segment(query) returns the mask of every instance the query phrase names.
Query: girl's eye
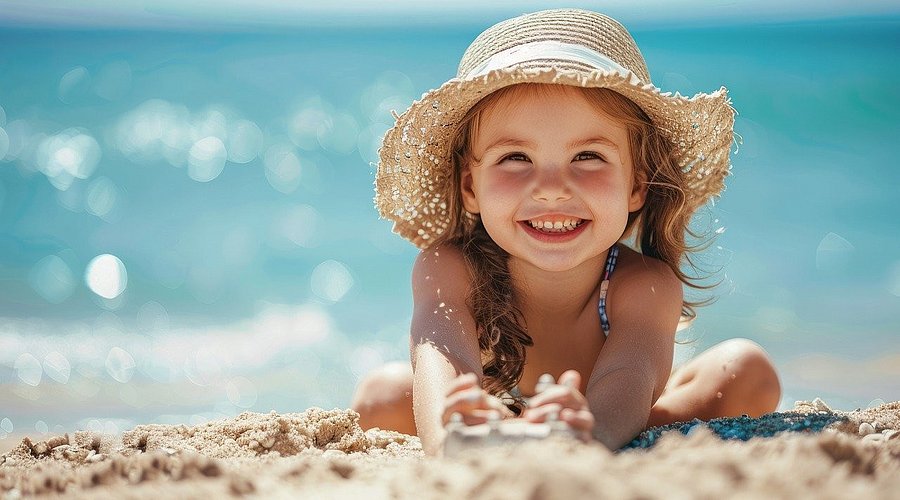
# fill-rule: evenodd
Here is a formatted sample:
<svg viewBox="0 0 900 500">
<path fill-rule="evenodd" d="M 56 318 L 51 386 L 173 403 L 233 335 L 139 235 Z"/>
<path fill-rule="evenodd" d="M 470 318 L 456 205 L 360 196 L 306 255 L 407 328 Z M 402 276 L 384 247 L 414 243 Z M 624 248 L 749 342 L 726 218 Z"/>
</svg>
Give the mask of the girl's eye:
<svg viewBox="0 0 900 500">
<path fill-rule="evenodd" d="M 600 160 L 604 162 L 604 158 L 598 154 L 593 152 L 586 151 L 577 154 L 572 161 Z"/>
<path fill-rule="evenodd" d="M 521 153 L 512 153 L 505 156 L 501 159 L 501 163 L 507 161 L 512 161 L 517 162 L 522 161 L 526 162 L 530 160 L 525 154 Z"/>
</svg>

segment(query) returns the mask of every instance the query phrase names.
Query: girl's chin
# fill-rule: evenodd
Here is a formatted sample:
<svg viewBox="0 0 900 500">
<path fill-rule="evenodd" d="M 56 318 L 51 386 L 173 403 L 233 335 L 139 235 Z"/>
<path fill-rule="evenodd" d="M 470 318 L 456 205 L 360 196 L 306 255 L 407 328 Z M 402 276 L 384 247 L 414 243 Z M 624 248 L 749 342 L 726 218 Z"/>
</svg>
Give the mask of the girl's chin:
<svg viewBox="0 0 900 500">
<path fill-rule="evenodd" d="M 551 273 L 562 273 L 575 270 L 582 266 L 585 262 L 584 261 L 576 260 L 569 256 L 557 258 L 548 252 L 536 255 L 534 254 L 520 255 L 511 254 L 510 265 L 511 269 L 514 267 L 521 269 L 531 269 Z"/>
</svg>

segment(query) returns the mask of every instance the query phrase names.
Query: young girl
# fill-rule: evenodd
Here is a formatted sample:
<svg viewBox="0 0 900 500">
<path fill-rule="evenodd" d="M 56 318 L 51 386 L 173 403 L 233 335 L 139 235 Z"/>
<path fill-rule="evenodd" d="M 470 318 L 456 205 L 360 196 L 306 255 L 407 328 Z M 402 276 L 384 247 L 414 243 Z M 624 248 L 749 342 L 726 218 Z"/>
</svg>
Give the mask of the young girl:
<svg viewBox="0 0 900 500">
<path fill-rule="evenodd" d="M 458 76 L 411 105 L 385 137 L 376 179 L 376 204 L 382 216 L 395 222 L 394 230 L 422 249 L 412 271 L 414 310 L 411 328 L 411 367 L 393 363 L 365 377 L 352 401 L 363 427 L 381 427 L 418 435 L 427 454 L 439 454 L 449 416 L 458 412 L 469 426 L 497 416 L 541 422 L 553 413 L 585 439 L 593 437 L 612 449 L 620 448 L 646 427 L 681 421 L 774 411 L 780 399 L 780 383 L 766 352 L 750 340 L 736 339 L 716 345 L 672 374 L 674 338 L 679 321 L 693 319 L 696 304 L 683 299 L 682 285 L 700 288 L 681 269 L 692 250 L 684 241 L 693 212 L 721 190 L 729 168 L 733 113 L 725 89 L 688 98 L 662 92 L 653 86 L 642 56 L 628 32 L 614 20 L 598 13 L 569 9 L 538 12 L 501 22 L 479 35 L 461 59 Z M 559 379 L 536 394 L 534 389 L 542 373 Z"/>
</svg>

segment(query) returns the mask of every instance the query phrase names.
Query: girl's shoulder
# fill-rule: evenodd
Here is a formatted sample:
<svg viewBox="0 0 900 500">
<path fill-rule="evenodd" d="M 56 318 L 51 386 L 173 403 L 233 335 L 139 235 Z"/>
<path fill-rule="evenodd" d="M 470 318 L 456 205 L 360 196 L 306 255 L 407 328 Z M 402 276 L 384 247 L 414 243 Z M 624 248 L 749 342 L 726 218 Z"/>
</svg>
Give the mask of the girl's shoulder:
<svg viewBox="0 0 900 500">
<path fill-rule="evenodd" d="M 461 249 L 451 244 L 445 244 L 422 250 L 417 257 L 413 266 L 412 277 L 413 298 L 416 303 L 425 301 L 463 304 L 470 293 L 472 279 L 471 272 Z"/>
<path fill-rule="evenodd" d="M 642 254 L 625 245 L 619 245 L 619 252 L 616 269 L 610 280 L 610 295 L 628 295 L 627 303 L 634 303 L 632 299 L 640 299 L 646 296 L 654 296 L 657 301 L 667 302 L 680 308 L 683 296 L 682 282 L 670 266 L 662 260 Z"/>
</svg>

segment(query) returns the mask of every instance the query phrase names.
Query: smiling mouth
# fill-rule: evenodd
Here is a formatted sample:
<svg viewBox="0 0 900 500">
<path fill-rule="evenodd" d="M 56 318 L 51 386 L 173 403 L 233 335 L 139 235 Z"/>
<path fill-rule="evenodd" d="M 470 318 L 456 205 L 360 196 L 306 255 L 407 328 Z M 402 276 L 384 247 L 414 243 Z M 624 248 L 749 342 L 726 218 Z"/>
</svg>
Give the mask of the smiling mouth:
<svg viewBox="0 0 900 500">
<path fill-rule="evenodd" d="M 565 233 L 575 230 L 587 221 L 579 218 L 566 218 L 568 219 L 552 221 L 536 219 L 521 221 L 525 224 L 540 232 L 547 233 Z"/>
</svg>

